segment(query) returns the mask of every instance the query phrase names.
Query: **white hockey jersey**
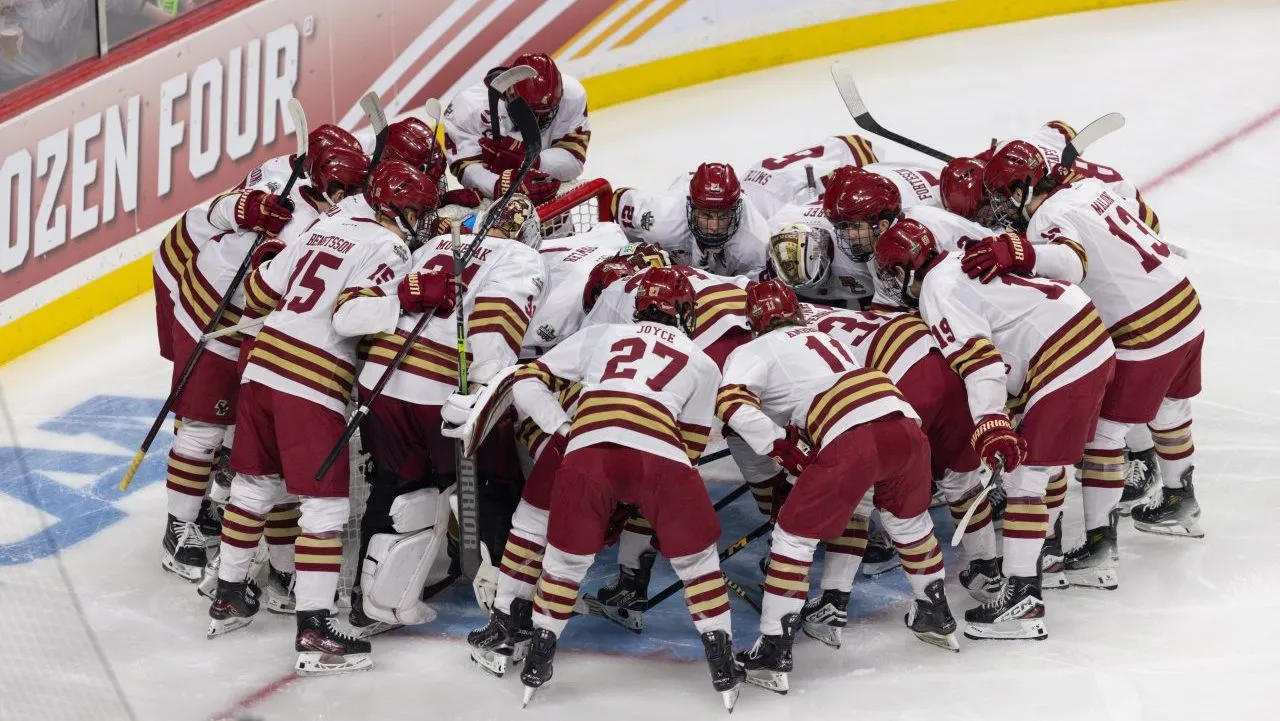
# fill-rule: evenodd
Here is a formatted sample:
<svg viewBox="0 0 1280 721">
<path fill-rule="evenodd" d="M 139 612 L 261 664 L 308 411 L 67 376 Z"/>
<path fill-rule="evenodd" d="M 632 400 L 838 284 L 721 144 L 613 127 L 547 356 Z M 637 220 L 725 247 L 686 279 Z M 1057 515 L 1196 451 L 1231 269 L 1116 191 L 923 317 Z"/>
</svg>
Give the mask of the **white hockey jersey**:
<svg viewBox="0 0 1280 721">
<path fill-rule="evenodd" d="M 491 135 L 488 86 L 479 82 L 459 92 L 445 110 L 443 120 L 446 159 L 450 170 L 464 187 L 476 189 L 487 197 L 491 196 L 498 175 L 483 166 L 480 139 Z M 536 168 L 558 180 L 569 181 L 581 176 L 591 135 L 588 113 L 586 91 L 578 80 L 562 73 L 563 97 L 551 125 L 541 132 L 542 149 Z M 519 137 L 517 129 L 508 116 L 504 102 L 498 102 L 498 124 L 503 135 Z"/>
<path fill-rule="evenodd" d="M 783 156 L 764 159 L 752 166 L 742 178 L 742 189 L 765 218 L 771 217 L 786 205 L 806 205 L 819 198 L 823 188 L 822 178 L 840 167 L 851 165 L 859 167 L 878 162 L 870 141 L 856 135 L 826 137 L 821 143 Z M 814 187 L 809 187 L 810 172 L 814 181 Z"/>
<path fill-rule="evenodd" d="M 631 244 L 616 224 L 602 221 L 588 231 L 545 242 L 538 252 L 543 264 L 546 287 L 524 337 L 521 358 L 532 358 L 538 356 L 578 330 L 585 316 L 583 308 L 583 292 L 592 269 L 600 262 L 617 255 Z"/>
<path fill-rule="evenodd" d="M 566 422 L 572 422 L 566 453 L 604 442 L 651 453 L 687 465 L 697 461 L 706 445 L 714 415 L 716 389 L 720 384 L 719 368 L 690 339 L 674 327 L 648 321 L 625 325 L 600 325 L 584 328 L 517 372 L 513 393 L 514 402 L 546 433 L 553 433 Z M 583 384 L 576 409 L 571 419 L 552 390 L 562 382 Z"/>
<path fill-rule="evenodd" d="M 928 328 L 915 312 L 879 310 L 854 311 L 802 304 L 807 323 L 843 343 L 852 350 L 856 360 L 865 367 L 884 372 L 895 384 L 899 383 L 909 370 L 932 351 L 938 348 Z"/>
<path fill-rule="evenodd" d="M 903 209 L 922 205 L 942 208 L 939 175 L 941 170 L 916 164 L 896 163 L 876 163 L 867 166 L 863 169 L 889 179 L 898 188 Z"/>
<path fill-rule="evenodd" d="M 818 449 L 851 427 L 896 413 L 920 420 L 907 402 L 885 373 L 862 367 L 845 345 L 810 325 L 773 330 L 734 350 L 728 357 L 717 399 L 716 415 L 745 440 L 758 455 L 768 455 L 775 441 L 786 435 L 783 426 L 794 423 Z"/>
<path fill-rule="evenodd" d="M 857 262 L 836 247 L 834 225 L 827 219 L 821 201 L 804 205 L 789 205 L 783 207 L 769 219 L 770 236 L 779 232 L 789 223 L 801 223 L 826 230 L 832 239 L 830 270 L 826 281 L 822 286 L 804 291 L 802 297 L 822 303 L 834 301 L 850 301 L 861 302 L 873 295 L 873 279 L 870 263 Z"/>
<path fill-rule="evenodd" d="M 537 252 L 515 240 L 492 237 L 486 238 L 462 273 L 466 291 L 457 302 L 462 304 L 466 319 L 469 378 L 482 384 L 502 369 L 515 364 L 532 315 L 544 288 L 543 268 Z M 456 311 L 432 318 L 382 392 L 388 396 L 412 403 L 439 406 L 457 389 L 458 379 Z M 373 388 L 422 316 L 415 313 L 401 316 L 394 333 L 388 332 L 370 339 L 361 349 L 366 361 L 358 378 L 363 388 Z M 414 251 L 412 270 L 437 269 L 453 271 L 452 237 L 440 235 Z M 397 295 L 386 299 L 399 307 Z M 471 239 L 464 236 L 464 247 Z"/>
<path fill-rule="evenodd" d="M 245 300 L 249 311 L 267 316 L 249 354 L 243 378 L 310 401 L 344 415 L 355 379 L 357 344 L 362 335 L 393 331 L 400 313 L 395 289 L 411 263 L 409 250 L 397 234 L 371 220 L 325 215 L 277 256 L 249 274 L 245 284 Z"/>
<path fill-rule="evenodd" d="M 1111 333 L 1121 360 L 1140 360 L 1156 357 L 1175 349 L 1201 335 L 1200 303 L 1194 287 L 1158 235 L 1140 220 L 1136 207 L 1097 180 L 1082 179 L 1051 194 L 1032 216 L 1026 236 L 1036 247 L 1036 274 L 1076 282 L 1088 294 Z"/>
<path fill-rule="evenodd" d="M 766 265 L 769 225 L 748 195 L 742 198 L 739 225 L 733 236 L 720 248 L 705 250 L 699 247 L 688 223 L 688 191 L 686 185 L 656 194 L 650 194 L 631 188 L 618 189 L 614 195 L 614 216 L 631 240 L 658 245 L 669 254 L 674 264 L 686 265 L 720 275 L 756 278 Z"/>
<path fill-rule="evenodd" d="M 685 273 L 695 293 L 695 322 L 692 339 L 700 349 L 706 349 L 733 329 L 751 329 L 746 314 L 746 285 L 751 281 L 747 278 L 719 276 L 685 266 L 674 266 Z M 583 327 L 604 324 L 628 324 L 633 322 L 636 296 L 640 275 L 616 281 L 604 289 L 583 323 Z"/>
</svg>

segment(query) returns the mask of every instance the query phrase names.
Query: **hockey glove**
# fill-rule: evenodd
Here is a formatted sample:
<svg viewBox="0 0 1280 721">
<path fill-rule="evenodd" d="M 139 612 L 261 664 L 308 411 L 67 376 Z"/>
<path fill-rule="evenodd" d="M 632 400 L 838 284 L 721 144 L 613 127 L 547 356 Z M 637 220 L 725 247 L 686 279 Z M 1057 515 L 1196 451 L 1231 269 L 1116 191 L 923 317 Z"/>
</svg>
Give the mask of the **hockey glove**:
<svg viewBox="0 0 1280 721">
<path fill-rule="evenodd" d="M 452 273 L 434 269 L 410 272 L 401 282 L 398 288 L 398 295 L 403 313 L 421 313 L 434 308 L 437 315 L 447 314 L 454 308 L 456 300 L 456 292 Z"/>
<path fill-rule="evenodd" d="M 251 260 L 251 269 L 257 269 L 262 265 L 269 261 L 285 249 L 285 243 L 274 238 L 265 240 L 261 243 L 253 250 Z"/>
<path fill-rule="evenodd" d="M 292 218 L 292 202 L 287 199 L 258 190 L 250 190 L 241 193 L 235 205 L 234 218 L 237 226 L 241 229 L 274 236 L 278 234 Z"/>
<path fill-rule="evenodd" d="M 1007 231 L 999 235 L 987 237 L 971 243 L 966 247 L 962 262 L 962 269 L 972 278 L 978 279 L 985 284 L 997 276 L 1012 273 L 1032 275 L 1036 260 L 1034 248 L 1022 233 L 1014 231 Z"/>
<path fill-rule="evenodd" d="M 785 436 L 775 441 L 773 446 L 768 455 L 792 476 L 799 476 L 807 465 L 812 459 L 812 450 L 808 443 L 802 439 L 798 428 L 793 425 L 787 425 Z"/>
<path fill-rule="evenodd" d="M 530 170 L 523 180 L 519 190 L 530 198 L 536 206 L 547 202 L 555 197 L 560 188 L 560 182 L 537 170 Z M 512 187 L 517 171 L 513 170 L 505 170 L 499 174 L 494 186 L 493 197 L 499 197 Z"/>
<path fill-rule="evenodd" d="M 971 440 L 972 445 L 982 461 L 994 470 L 1002 465 L 1004 473 L 1011 472 L 1025 460 L 1027 449 L 1026 441 L 1015 432 L 1008 417 L 1001 413 L 984 415 L 977 424 Z"/>
<path fill-rule="evenodd" d="M 490 170 L 496 173 L 519 168 L 524 160 L 524 145 L 520 139 L 512 136 L 505 137 L 495 140 L 486 136 L 478 140 L 482 150 L 482 164 Z M 538 168 L 536 160 L 534 168 Z"/>
<path fill-rule="evenodd" d="M 479 389 L 475 388 L 470 394 L 450 393 L 441 409 L 442 427 L 442 435 L 450 438 L 461 439 L 465 437 L 466 425 L 470 419 L 479 396 Z"/>
<path fill-rule="evenodd" d="M 478 208 L 482 201 L 482 197 L 479 192 L 471 188 L 465 188 L 447 191 L 442 195 L 441 206 L 454 205 L 470 208 Z"/>
<path fill-rule="evenodd" d="M 489 549 L 485 543 L 480 543 L 481 562 L 473 581 L 473 589 L 475 598 L 481 609 L 487 612 L 491 612 L 497 595 L 499 578 L 497 567 L 492 564 Z"/>
</svg>

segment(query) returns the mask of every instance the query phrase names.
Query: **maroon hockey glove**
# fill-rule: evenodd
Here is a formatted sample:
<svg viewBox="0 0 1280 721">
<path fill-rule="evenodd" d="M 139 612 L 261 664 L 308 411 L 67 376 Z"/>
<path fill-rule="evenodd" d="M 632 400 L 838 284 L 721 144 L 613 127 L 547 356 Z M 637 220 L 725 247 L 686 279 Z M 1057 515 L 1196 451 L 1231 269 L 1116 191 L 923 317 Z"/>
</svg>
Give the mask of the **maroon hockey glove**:
<svg viewBox="0 0 1280 721">
<path fill-rule="evenodd" d="M 522 182 L 519 190 L 530 198 L 536 206 L 547 202 L 555 197 L 560 188 L 560 182 L 537 170 L 530 170 Z M 499 174 L 494 187 L 493 195 L 496 199 L 511 188 L 516 174 L 516 170 L 506 170 Z"/>
<path fill-rule="evenodd" d="M 794 486 L 783 474 L 779 474 L 772 479 L 771 494 L 771 507 L 770 520 L 776 524 L 782 508 L 785 502 Z"/>
<path fill-rule="evenodd" d="M 251 261 L 251 268 L 256 269 L 273 258 L 285 249 L 285 245 L 282 241 L 273 238 L 265 240 L 261 243 L 253 250 Z"/>
<path fill-rule="evenodd" d="M 1005 473 L 1015 470 L 1025 459 L 1027 450 L 1026 441 L 1016 433 L 1006 415 L 998 413 L 984 416 L 978 422 L 971 440 L 972 445 L 984 463 L 994 470 L 1002 465 Z"/>
<path fill-rule="evenodd" d="M 446 315 L 453 310 L 456 300 L 456 291 L 452 273 L 433 269 L 409 273 L 401 282 L 398 288 L 398 295 L 403 311 L 407 313 L 421 313 L 434 308 L 437 315 Z"/>
<path fill-rule="evenodd" d="M 448 191 L 444 193 L 440 204 L 441 206 L 454 205 L 462 206 L 468 208 L 478 208 L 482 201 L 482 195 L 477 191 L 470 188 L 462 188 Z"/>
<path fill-rule="evenodd" d="M 482 164 L 495 173 L 519 168 L 524 160 L 524 147 L 522 141 L 518 138 L 510 136 L 504 137 L 496 141 L 486 136 L 478 140 L 482 150 Z M 537 168 L 537 161 L 535 161 L 533 168 Z"/>
<path fill-rule="evenodd" d="M 234 217 L 237 226 L 242 229 L 274 236 L 278 234 L 292 218 L 291 202 L 278 196 L 269 194 L 259 189 L 242 192 L 236 203 Z"/>
<path fill-rule="evenodd" d="M 983 283 L 987 283 L 997 276 L 1012 273 L 1032 275 L 1036 259 L 1033 247 L 1022 233 L 1014 231 L 1007 231 L 999 235 L 987 237 L 967 245 L 962 261 L 962 269 L 972 278 L 978 279 Z"/>
<path fill-rule="evenodd" d="M 785 437 L 776 440 L 768 455 L 772 459 L 781 465 L 783 469 L 793 476 L 799 476 L 812 458 L 812 448 L 802 439 L 798 428 L 793 425 L 787 425 Z"/>
</svg>

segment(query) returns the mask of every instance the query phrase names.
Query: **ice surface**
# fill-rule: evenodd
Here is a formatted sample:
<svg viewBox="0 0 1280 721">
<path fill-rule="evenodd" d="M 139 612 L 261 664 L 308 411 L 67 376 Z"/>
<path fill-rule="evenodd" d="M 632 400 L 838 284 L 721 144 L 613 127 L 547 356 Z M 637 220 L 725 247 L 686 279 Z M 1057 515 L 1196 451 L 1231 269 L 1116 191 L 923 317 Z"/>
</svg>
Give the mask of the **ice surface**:
<svg viewBox="0 0 1280 721">
<path fill-rule="evenodd" d="M 1059 117 L 1079 126 L 1108 111 L 1125 113 L 1127 128 L 1095 145 L 1088 156 L 1118 168 L 1143 187 L 1170 240 L 1190 250 L 1189 269 L 1200 291 L 1208 330 L 1204 394 L 1195 402 L 1199 489 L 1207 538 L 1195 541 L 1149 536 L 1122 525 L 1120 590 L 1047 592 L 1049 641 L 1012 643 L 962 641 L 962 653 L 950 655 L 915 641 L 901 625 L 908 593 L 900 572 L 856 584 L 845 647 L 837 653 L 808 640 L 798 643 L 789 697 L 744 689 L 735 719 L 1154 719 L 1273 719 L 1280 652 L 1270 639 L 1280 588 L 1275 527 L 1280 505 L 1280 384 L 1275 381 L 1280 337 L 1274 279 L 1280 271 L 1280 249 L 1273 236 L 1280 123 L 1268 123 L 1171 178 L 1164 172 L 1278 108 L 1280 6 L 1269 1 L 1202 1 L 1150 5 L 973 31 L 848 54 L 867 102 L 884 125 L 952 153 L 974 153 L 990 141 Z M 30 473 L 23 475 L 12 449 L 0 448 L 0 540 L 0 719 L 126 718 L 63 587 L 45 536 L 28 536 L 42 510 L 91 624 L 138 718 L 193 721 L 248 713 L 269 721 L 314 719 L 707 718 L 723 714 L 678 595 L 664 604 L 641 637 L 595 618 L 571 622 L 552 683 L 521 713 L 519 679 L 494 680 L 470 664 L 461 634 L 482 620 L 465 586 L 443 596 L 436 622 L 376 639 L 373 672 L 337 678 L 293 680 L 292 619 L 263 613 L 248 630 L 205 641 L 207 603 L 158 564 L 164 511 L 163 468 L 168 436 L 163 434 L 128 495 L 113 488 L 168 385 L 169 366 L 155 356 L 151 300 L 144 296 L 0 369 Z M 593 114 L 594 140 L 587 172 L 626 186 L 660 187 L 701 160 L 731 160 L 741 171 L 761 157 L 790 153 L 822 137 L 855 129 L 832 88 L 826 58 L 683 90 Z M 747 497 L 726 514 L 726 541 L 757 522 Z M 754 640 L 753 613 L 734 601 L 737 645 Z M 1068 543 L 1080 530 L 1078 486 L 1073 484 L 1066 519 Z M 759 543 L 725 566 L 743 576 L 752 573 Z M 953 579 L 947 588 L 957 614 L 972 604 Z M 613 571 L 604 555 L 584 588 L 593 589 Z M 883 158 L 914 159 L 911 152 L 877 141 Z M 660 561 L 654 591 L 673 578 Z M 950 536 L 950 520 L 938 517 L 941 536 Z"/>
</svg>

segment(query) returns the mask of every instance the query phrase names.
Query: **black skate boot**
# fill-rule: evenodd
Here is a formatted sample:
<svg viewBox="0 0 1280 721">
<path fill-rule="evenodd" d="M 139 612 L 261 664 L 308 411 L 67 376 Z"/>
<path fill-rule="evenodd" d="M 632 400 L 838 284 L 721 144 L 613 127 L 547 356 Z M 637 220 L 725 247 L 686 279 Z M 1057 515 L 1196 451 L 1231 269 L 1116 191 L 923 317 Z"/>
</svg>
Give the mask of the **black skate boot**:
<svg viewBox="0 0 1280 721">
<path fill-rule="evenodd" d="M 522 707 L 526 706 L 532 699 L 536 691 L 544 684 L 552 678 L 554 657 L 557 649 L 557 636 L 549 630 L 541 628 L 535 628 L 532 632 L 532 642 L 521 675 L 521 680 L 525 688 L 523 698 Z"/>
<path fill-rule="evenodd" d="M 207 632 L 207 638 L 212 639 L 249 625 L 259 609 L 259 589 L 252 581 L 230 582 L 219 579 L 214 600 L 209 610 L 209 614 L 212 619 Z"/>
<path fill-rule="evenodd" d="M 783 695 L 789 691 L 789 673 L 794 667 L 792 653 L 795 632 L 800 623 L 800 616 L 796 612 L 783 617 L 781 621 L 782 631 L 780 635 L 761 635 L 751 649 L 736 654 L 737 663 L 744 669 L 746 682 Z"/>
<path fill-rule="evenodd" d="M 198 582 L 207 563 L 206 540 L 197 523 L 193 521 L 180 521 L 169 513 L 163 540 L 162 566 L 167 570 L 190 582 Z"/>
<path fill-rule="evenodd" d="M 959 646 L 955 636 L 956 622 L 950 611 L 945 594 L 942 579 L 935 579 L 925 587 L 926 600 L 915 599 L 914 607 L 904 616 L 904 622 L 921 641 L 958 653 Z"/>
<path fill-rule="evenodd" d="M 1155 534 L 1201 538 L 1205 535 L 1199 523 L 1201 511 L 1195 498 L 1192 478 L 1194 467 L 1185 470 L 1181 477 L 1183 488 L 1163 487 L 1159 502 L 1133 508 L 1132 515 L 1136 530 Z"/>
<path fill-rule="evenodd" d="M 1082 544 L 1066 553 L 1064 560 L 1066 578 L 1072 586 L 1113 590 L 1118 587 L 1118 566 L 1117 529 L 1119 514 L 1118 509 L 1111 512 L 1108 525 L 1087 530 Z"/>
<path fill-rule="evenodd" d="M 355 632 L 360 638 L 367 639 L 379 634 L 402 627 L 401 625 L 382 621 L 368 616 L 365 612 L 363 606 L 363 596 L 360 587 L 356 586 L 352 589 L 350 601 L 351 607 L 348 617 L 349 622 Z"/>
<path fill-rule="evenodd" d="M 998 484 L 993 487 L 988 496 L 987 500 L 991 507 L 991 517 L 993 525 L 997 530 L 1002 529 L 1004 511 L 1007 504 L 1007 495 L 1002 484 Z"/>
<path fill-rule="evenodd" d="M 632 569 L 619 565 L 619 576 L 611 583 L 601 588 L 594 594 L 584 594 L 583 601 L 590 614 L 606 618 L 637 634 L 642 632 L 643 624 L 643 617 L 648 605 L 648 598 L 647 594 L 652 568 L 656 559 L 656 552 L 647 550 L 640 555 L 640 565 L 638 569 Z"/>
<path fill-rule="evenodd" d="M 1039 559 L 1042 588 L 1051 589 L 1067 588 L 1070 584 L 1065 571 L 1064 555 L 1061 544 L 1062 530 L 1061 513 L 1058 518 L 1053 525 L 1051 535 L 1047 535 L 1043 543 Z"/>
<path fill-rule="evenodd" d="M 1029 639 L 1042 640 L 1048 637 L 1043 617 L 1045 612 L 1040 586 L 1035 577 L 1010 576 L 999 597 L 988 603 L 965 612 L 967 625 L 964 634 L 969 639 Z"/>
<path fill-rule="evenodd" d="M 801 612 L 802 629 L 805 634 L 835 649 L 840 649 L 843 629 L 847 623 L 847 609 L 850 593 L 833 589 L 823 590 L 822 596 L 808 599 Z"/>
<path fill-rule="evenodd" d="M 264 603 L 268 611 L 280 614 L 295 614 L 295 603 L 294 588 L 295 574 L 278 570 L 268 563 L 268 572 L 266 586 L 264 590 Z"/>
<path fill-rule="evenodd" d="M 998 557 L 989 559 L 973 559 L 967 567 L 959 572 L 959 580 L 973 598 L 981 603 L 989 602 L 999 595 L 1005 582 L 1001 569 L 1001 559 Z"/>
<path fill-rule="evenodd" d="M 1156 453 L 1154 447 L 1144 451 L 1128 453 L 1124 488 L 1118 508 L 1121 515 L 1128 516 L 1136 506 L 1145 505 L 1156 487 L 1159 477 Z"/>
<path fill-rule="evenodd" d="M 533 631 L 531 616 L 532 604 L 528 599 L 513 599 L 510 614 L 494 608 L 486 626 L 469 633 L 467 641 L 471 648 L 470 654 L 473 661 L 497 677 L 503 677 L 509 666 L 522 662 L 528 653 Z"/>
<path fill-rule="evenodd" d="M 201 500 L 201 506 L 195 521 L 204 537 L 204 543 L 207 548 L 217 547 L 220 542 L 222 508 L 207 497 Z"/>
<path fill-rule="evenodd" d="M 901 562 L 896 550 L 889 538 L 880 528 L 869 528 L 867 546 L 860 567 L 861 572 L 864 576 L 872 577 L 882 574 L 900 566 Z"/>
<path fill-rule="evenodd" d="M 300 653 L 294 667 L 297 675 L 327 675 L 367 669 L 372 666 L 371 647 L 369 642 L 339 628 L 335 617 L 326 609 L 296 612 L 297 632 L 294 649 Z"/>
<path fill-rule="evenodd" d="M 744 672 L 736 663 L 733 655 L 731 637 L 727 632 L 718 630 L 704 633 L 700 636 L 711 673 L 713 688 L 722 694 L 722 699 L 727 711 L 732 712 L 737 701 Z"/>
</svg>

